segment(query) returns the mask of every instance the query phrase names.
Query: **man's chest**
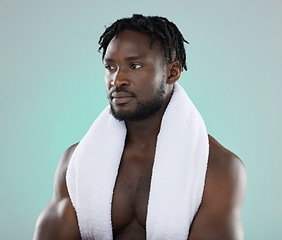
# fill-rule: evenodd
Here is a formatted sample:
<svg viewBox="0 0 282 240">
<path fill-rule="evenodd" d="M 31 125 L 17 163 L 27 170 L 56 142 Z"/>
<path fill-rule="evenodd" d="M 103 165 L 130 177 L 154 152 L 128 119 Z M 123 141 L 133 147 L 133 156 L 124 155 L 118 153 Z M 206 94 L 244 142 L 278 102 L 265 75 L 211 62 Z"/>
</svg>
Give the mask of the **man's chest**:
<svg viewBox="0 0 282 240">
<path fill-rule="evenodd" d="M 147 214 L 147 210 L 150 188 L 152 169 L 154 156 L 154 152 L 148 151 L 146 155 L 140 156 L 135 156 L 131 154 L 124 153 L 120 165 L 115 185 L 113 197 L 112 208 L 112 220 L 114 235 L 116 235 L 122 231 L 131 231 L 130 227 L 131 228 L 139 228 L 140 231 L 145 233 L 146 220 Z"/>
</svg>

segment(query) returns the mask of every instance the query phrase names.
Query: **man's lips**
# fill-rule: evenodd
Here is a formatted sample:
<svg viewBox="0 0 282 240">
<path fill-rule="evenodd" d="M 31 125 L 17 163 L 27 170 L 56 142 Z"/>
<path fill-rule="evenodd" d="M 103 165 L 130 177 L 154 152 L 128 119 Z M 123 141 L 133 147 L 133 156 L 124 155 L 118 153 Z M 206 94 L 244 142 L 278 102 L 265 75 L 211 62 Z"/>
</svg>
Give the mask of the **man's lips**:
<svg viewBox="0 0 282 240">
<path fill-rule="evenodd" d="M 112 100 L 115 104 L 124 104 L 130 101 L 133 97 L 133 95 L 127 92 L 119 91 L 121 92 L 114 92 L 111 94 Z"/>
<path fill-rule="evenodd" d="M 110 95 L 114 98 L 119 98 L 128 97 L 132 97 L 133 95 L 127 92 L 119 91 L 121 92 L 114 92 Z"/>
</svg>

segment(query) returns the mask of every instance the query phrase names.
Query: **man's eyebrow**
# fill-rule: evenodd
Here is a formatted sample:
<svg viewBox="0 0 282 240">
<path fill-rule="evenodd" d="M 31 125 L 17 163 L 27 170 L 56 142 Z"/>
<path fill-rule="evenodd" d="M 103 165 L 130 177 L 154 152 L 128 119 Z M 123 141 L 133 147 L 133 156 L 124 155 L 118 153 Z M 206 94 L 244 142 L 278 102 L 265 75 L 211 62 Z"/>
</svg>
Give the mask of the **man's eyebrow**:
<svg viewBox="0 0 282 240">
<path fill-rule="evenodd" d="M 135 56 L 130 56 L 125 58 L 126 61 L 132 61 L 142 59 L 146 58 L 145 57 L 141 55 L 137 55 Z"/>
<path fill-rule="evenodd" d="M 132 61 L 146 58 L 142 55 L 137 55 L 135 56 L 130 56 L 125 58 L 126 61 Z M 104 62 L 111 62 L 109 63 L 114 62 L 115 62 L 114 59 L 110 58 L 106 58 L 105 57 Z"/>
<path fill-rule="evenodd" d="M 107 62 L 114 62 L 114 60 L 110 58 L 105 58 L 104 61 Z"/>
</svg>

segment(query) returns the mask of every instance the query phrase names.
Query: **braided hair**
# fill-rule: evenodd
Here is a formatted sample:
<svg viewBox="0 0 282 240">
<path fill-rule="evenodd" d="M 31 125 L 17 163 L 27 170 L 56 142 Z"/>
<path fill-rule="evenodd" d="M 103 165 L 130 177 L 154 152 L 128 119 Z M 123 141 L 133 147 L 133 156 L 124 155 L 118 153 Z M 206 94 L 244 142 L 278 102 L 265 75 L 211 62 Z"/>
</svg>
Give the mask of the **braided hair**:
<svg viewBox="0 0 282 240">
<path fill-rule="evenodd" d="M 103 60 L 108 46 L 113 37 L 118 37 L 121 32 L 126 29 L 148 34 L 151 36 L 150 48 L 152 48 L 155 40 L 159 40 L 163 49 L 165 59 L 170 63 L 174 61 L 179 61 L 182 66 L 182 71 L 183 69 L 187 70 L 186 59 L 186 54 L 184 46 L 184 42 L 188 44 L 175 24 L 171 22 L 165 17 L 151 16 L 145 16 L 138 14 L 133 14 L 132 18 L 126 18 L 120 19 L 115 22 L 104 31 L 99 40 L 99 53 L 101 49 L 103 50 L 102 57 Z"/>
</svg>

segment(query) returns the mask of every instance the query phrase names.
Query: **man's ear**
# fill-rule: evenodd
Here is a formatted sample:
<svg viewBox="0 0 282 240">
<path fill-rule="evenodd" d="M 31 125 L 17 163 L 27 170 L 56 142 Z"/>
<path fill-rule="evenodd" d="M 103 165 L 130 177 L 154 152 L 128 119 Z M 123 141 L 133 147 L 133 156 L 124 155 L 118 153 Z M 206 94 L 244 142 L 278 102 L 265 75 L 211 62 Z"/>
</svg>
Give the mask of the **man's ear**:
<svg viewBox="0 0 282 240">
<path fill-rule="evenodd" d="M 167 84 L 173 84 L 179 79 L 181 75 L 182 67 L 180 63 L 178 62 L 180 61 L 175 61 L 173 62 L 168 64 L 168 71 Z"/>
</svg>

